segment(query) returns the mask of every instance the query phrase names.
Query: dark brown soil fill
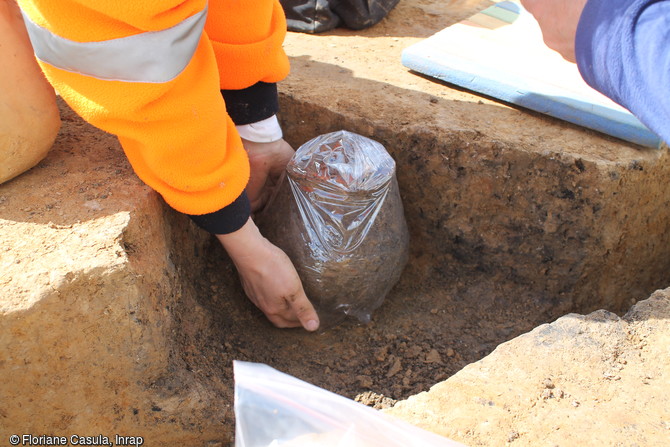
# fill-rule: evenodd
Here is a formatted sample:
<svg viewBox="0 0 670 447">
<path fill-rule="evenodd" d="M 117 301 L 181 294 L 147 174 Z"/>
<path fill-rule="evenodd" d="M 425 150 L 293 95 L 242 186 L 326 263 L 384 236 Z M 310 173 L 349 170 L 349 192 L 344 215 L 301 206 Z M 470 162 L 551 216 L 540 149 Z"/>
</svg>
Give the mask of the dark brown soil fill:
<svg viewBox="0 0 670 447">
<path fill-rule="evenodd" d="M 418 281 L 422 276 L 421 260 L 411 259 L 401 279 L 367 326 L 350 321 L 321 333 L 313 334 L 300 329 L 276 329 L 244 295 L 231 262 L 214 239 L 203 256 L 212 261 L 196 281 L 195 301 L 185 294 L 178 336 L 183 349 L 175 360 L 186 364 L 186 369 L 220 393 L 222 406 L 233 406 L 233 383 L 232 360 L 240 360 L 264 363 L 315 385 L 377 408 L 382 408 L 420 392 L 449 377 L 466 365 L 484 357 L 498 345 L 547 321 L 546 312 L 532 306 L 532 297 L 518 297 L 519 307 L 502 298 L 514 293 L 514 285 L 507 286 L 498 277 L 482 283 L 481 275 L 456 278 L 453 271 L 432 271 L 427 280 Z M 234 424 L 233 408 L 226 408 L 226 424 Z"/>
</svg>

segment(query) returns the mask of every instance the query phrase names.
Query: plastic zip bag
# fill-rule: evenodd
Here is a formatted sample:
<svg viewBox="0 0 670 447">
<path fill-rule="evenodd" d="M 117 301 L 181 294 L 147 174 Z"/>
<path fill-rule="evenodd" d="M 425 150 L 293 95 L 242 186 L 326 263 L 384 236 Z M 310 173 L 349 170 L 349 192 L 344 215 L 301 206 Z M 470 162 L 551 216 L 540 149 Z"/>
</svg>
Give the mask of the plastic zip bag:
<svg viewBox="0 0 670 447">
<path fill-rule="evenodd" d="M 235 447 L 466 447 L 459 443 L 424 430 L 361 404 L 278 371 L 264 364 L 234 361 L 236 430 Z"/>
<path fill-rule="evenodd" d="M 301 146 L 287 165 L 286 172 L 277 190 L 258 219 L 261 232 L 273 243 L 284 250 L 295 265 L 309 299 L 313 302 L 321 320 L 321 328 L 331 327 L 343 321 L 347 315 L 366 323 L 370 321 L 371 313 L 381 305 L 389 291 L 398 280 L 408 259 L 409 236 L 395 173 L 395 162 L 381 144 L 365 137 L 346 131 L 339 131 L 317 137 Z"/>
</svg>

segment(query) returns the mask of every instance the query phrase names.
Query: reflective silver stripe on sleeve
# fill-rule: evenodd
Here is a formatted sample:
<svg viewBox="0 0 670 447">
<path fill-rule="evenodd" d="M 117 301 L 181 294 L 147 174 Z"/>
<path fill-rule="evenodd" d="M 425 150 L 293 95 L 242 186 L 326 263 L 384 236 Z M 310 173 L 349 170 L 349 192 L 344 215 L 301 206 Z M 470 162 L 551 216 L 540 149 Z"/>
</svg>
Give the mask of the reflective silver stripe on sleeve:
<svg viewBox="0 0 670 447">
<path fill-rule="evenodd" d="M 127 37 L 95 42 L 76 42 L 56 35 L 34 23 L 23 13 L 24 19 L 36 57 L 40 60 L 53 66 L 65 70 L 104 80 L 112 80 L 128 82 L 161 83 L 170 81 L 179 75 L 189 63 L 198 45 L 205 23 L 207 12 L 207 8 L 166 30 L 147 32 Z"/>
</svg>

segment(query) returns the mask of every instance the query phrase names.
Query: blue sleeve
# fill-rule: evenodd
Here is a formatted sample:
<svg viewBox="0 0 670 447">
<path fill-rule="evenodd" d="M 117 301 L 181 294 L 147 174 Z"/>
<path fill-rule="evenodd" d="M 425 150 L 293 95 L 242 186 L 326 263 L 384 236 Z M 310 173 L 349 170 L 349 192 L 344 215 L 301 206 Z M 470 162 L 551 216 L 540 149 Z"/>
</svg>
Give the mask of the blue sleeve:
<svg viewBox="0 0 670 447">
<path fill-rule="evenodd" d="M 588 84 L 628 109 L 666 142 L 670 144 L 670 0 L 589 0 L 582 14 L 577 31 L 575 52 L 579 69 L 583 77 Z"/>
</svg>

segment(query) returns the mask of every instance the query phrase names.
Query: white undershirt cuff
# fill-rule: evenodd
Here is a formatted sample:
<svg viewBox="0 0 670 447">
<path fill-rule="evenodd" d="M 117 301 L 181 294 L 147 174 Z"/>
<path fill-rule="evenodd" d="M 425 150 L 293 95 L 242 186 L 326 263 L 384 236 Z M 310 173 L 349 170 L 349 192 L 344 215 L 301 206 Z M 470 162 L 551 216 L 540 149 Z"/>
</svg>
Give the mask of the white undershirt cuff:
<svg viewBox="0 0 670 447">
<path fill-rule="evenodd" d="M 254 123 L 236 126 L 238 132 L 241 137 L 242 138 L 249 141 L 261 143 L 267 143 L 279 140 L 283 137 L 282 131 L 276 115 L 272 115 L 271 117 Z"/>
</svg>

